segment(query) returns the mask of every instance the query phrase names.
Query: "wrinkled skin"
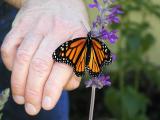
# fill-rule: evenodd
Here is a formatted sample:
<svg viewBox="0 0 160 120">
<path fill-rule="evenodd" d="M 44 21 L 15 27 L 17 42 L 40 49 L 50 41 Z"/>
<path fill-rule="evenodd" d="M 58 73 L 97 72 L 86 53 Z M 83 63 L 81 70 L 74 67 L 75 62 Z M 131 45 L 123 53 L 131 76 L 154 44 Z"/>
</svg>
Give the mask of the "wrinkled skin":
<svg viewBox="0 0 160 120">
<path fill-rule="evenodd" d="M 73 68 L 65 64 L 54 62 L 52 58 L 52 54 L 55 49 L 64 42 L 77 37 L 81 37 L 86 36 L 87 32 L 85 26 L 89 29 L 88 21 L 88 17 L 84 6 L 82 0 L 26 0 L 21 8 L 14 21 L 12 28 L 5 38 L 5 39 L 1 47 L 1 53 L 3 61 L 7 68 L 12 71 L 11 80 L 11 85 L 13 97 L 14 101 L 19 104 L 25 104 L 25 109 L 27 113 L 31 115 L 35 115 L 39 112 L 42 107 L 46 110 L 52 109 L 56 104 L 60 96 L 63 89 L 72 90 L 78 87 L 80 83 L 81 78 L 76 77 L 73 72 Z"/>
</svg>

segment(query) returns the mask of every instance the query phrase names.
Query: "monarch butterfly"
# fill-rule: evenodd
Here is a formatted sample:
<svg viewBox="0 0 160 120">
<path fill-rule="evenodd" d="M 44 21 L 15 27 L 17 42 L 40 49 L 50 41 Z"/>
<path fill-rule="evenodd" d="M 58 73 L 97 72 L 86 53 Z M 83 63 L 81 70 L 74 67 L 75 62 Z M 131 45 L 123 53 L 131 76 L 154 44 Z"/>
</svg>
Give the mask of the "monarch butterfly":
<svg viewBox="0 0 160 120">
<path fill-rule="evenodd" d="M 87 37 L 82 37 L 74 39 L 70 41 L 64 43 L 58 47 L 55 51 L 52 56 L 55 61 L 58 62 L 65 63 L 73 67 L 74 69 L 75 74 L 79 77 L 83 75 L 86 69 L 87 70 L 88 70 L 91 77 L 97 77 L 101 72 L 101 70 L 104 64 L 109 64 L 112 62 L 112 58 L 111 53 L 107 46 L 101 41 L 96 37 L 92 37 L 91 32 L 88 32 Z"/>
</svg>

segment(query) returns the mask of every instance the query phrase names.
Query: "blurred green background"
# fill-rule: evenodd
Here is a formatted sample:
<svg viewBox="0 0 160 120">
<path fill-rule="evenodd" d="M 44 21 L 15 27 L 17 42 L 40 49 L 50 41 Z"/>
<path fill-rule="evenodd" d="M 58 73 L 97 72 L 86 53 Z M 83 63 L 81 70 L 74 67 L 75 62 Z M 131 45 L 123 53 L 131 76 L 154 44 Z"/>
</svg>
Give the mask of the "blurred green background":
<svg viewBox="0 0 160 120">
<path fill-rule="evenodd" d="M 121 4 L 124 14 L 120 16 L 121 20 L 121 24 L 119 25 L 109 26 L 119 30 L 119 40 L 115 45 L 111 45 L 107 44 L 110 48 L 117 56 L 117 60 L 110 67 L 110 74 L 112 82 L 112 86 L 110 88 L 106 88 L 97 91 L 96 95 L 96 99 L 94 115 L 95 120 L 160 120 L 160 57 L 160 39 L 159 41 L 160 33 L 160 0 L 117 0 L 117 4 Z M 83 120 L 87 119 L 88 115 L 90 98 L 90 89 L 87 89 L 83 86 L 77 90 L 70 93 L 71 103 L 71 114 L 72 120 Z M 94 19 L 97 13 L 96 10 L 88 9 L 89 16 L 91 21 Z M 92 0 L 86 0 L 86 6 L 88 3 L 92 3 Z"/>
</svg>

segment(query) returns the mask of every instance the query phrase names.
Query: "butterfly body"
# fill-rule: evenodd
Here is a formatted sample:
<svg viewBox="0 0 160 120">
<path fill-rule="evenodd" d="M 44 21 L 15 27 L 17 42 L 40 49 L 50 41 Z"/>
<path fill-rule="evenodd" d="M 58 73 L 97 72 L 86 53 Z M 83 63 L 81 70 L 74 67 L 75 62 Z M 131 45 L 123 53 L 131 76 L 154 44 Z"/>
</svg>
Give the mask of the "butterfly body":
<svg viewBox="0 0 160 120">
<path fill-rule="evenodd" d="M 104 43 L 96 38 L 91 36 L 91 35 L 90 31 L 87 36 L 88 37 L 82 37 L 74 39 L 70 41 L 64 43 L 56 49 L 52 56 L 55 61 L 58 62 L 65 63 L 73 67 L 74 69 L 75 74 L 78 76 L 82 76 L 87 68 L 87 71 L 88 69 L 90 75 L 93 77 L 95 77 L 99 75 L 104 64 L 108 64 L 112 62 L 112 57 L 110 51 Z"/>
<path fill-rule="evenodd" d="M 87 47 L 86 60 L 86 65 L 90 64 L 89 63 L 89 61 L 91 53 L 91 48 L 92 44 L 91 40 L 92 40 L 91 36 L 88 34 L 86 38 L 87 43 L 86 41 Z"/>
</svg>

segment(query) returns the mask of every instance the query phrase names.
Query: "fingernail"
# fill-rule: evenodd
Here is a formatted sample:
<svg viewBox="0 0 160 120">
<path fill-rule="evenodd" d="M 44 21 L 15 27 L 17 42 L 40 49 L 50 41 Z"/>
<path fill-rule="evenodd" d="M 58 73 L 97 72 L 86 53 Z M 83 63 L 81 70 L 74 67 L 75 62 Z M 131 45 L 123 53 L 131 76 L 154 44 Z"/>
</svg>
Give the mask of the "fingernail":
<svg viewBox="0 0 160 120">
<path fill-rule="evenodd" d="M 46 107 L 46 109 L 51 107 L 51 100 L 52 102 L 51 97 L 47 96 L 43 99 L 42 105 L 45 109 Z"/>
<path fill-rule="evenodd" d="M 19 104 L 24 104 L 24 100 L 25 101 L 23 96 L 13 96 L 14 101 Z"/>
<path fill-rule="evenodd" d="M 37 112 L 36 108 L 31 104 L 30 103 L 26 103 L 25 106 L 26 112 L 31 115 L 35 115 Z"/>
</svg>

